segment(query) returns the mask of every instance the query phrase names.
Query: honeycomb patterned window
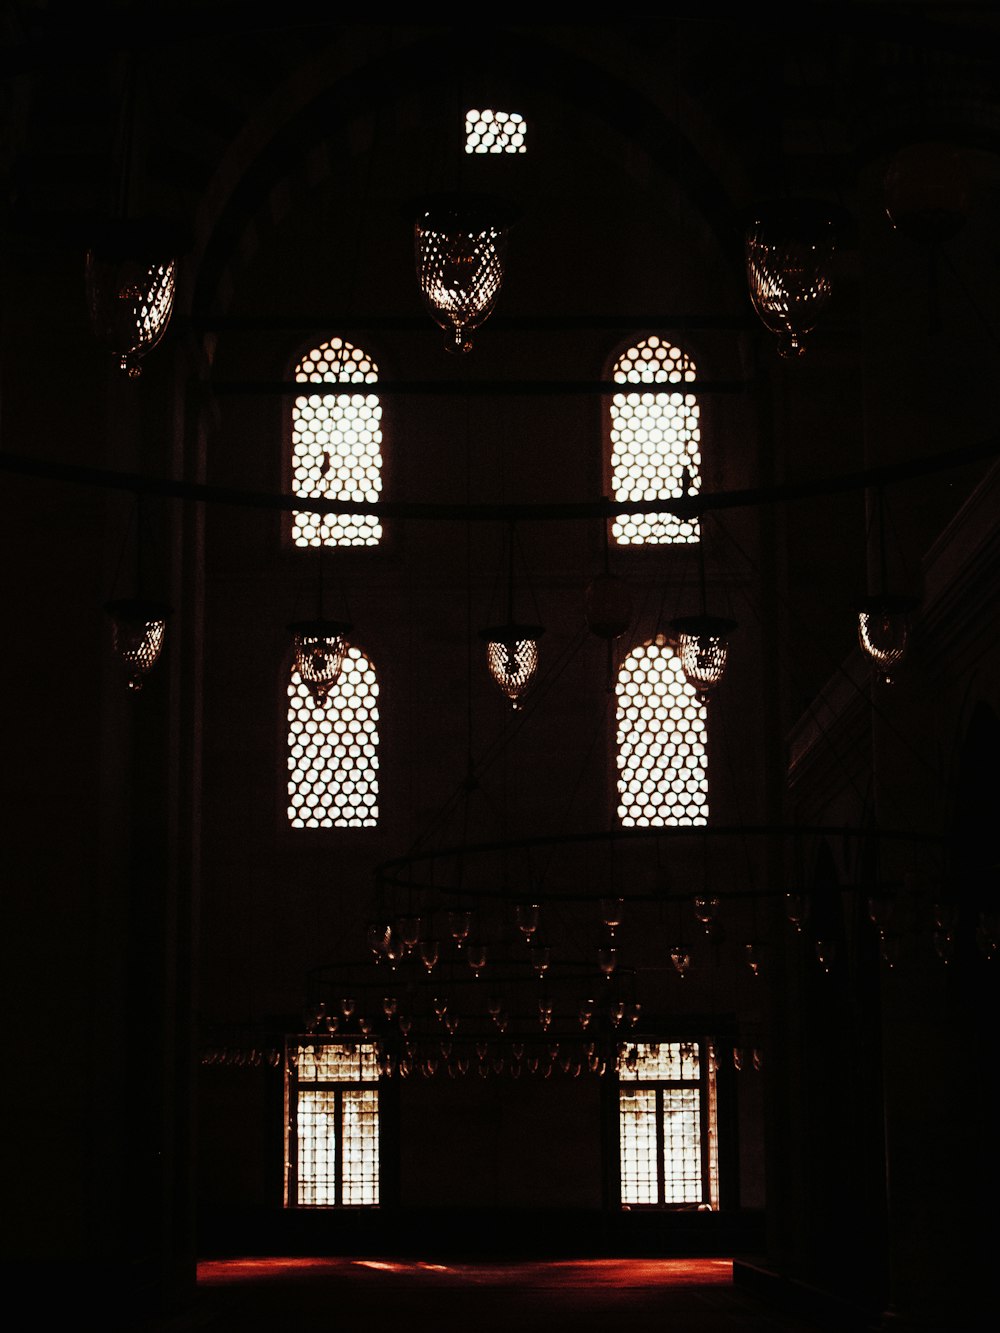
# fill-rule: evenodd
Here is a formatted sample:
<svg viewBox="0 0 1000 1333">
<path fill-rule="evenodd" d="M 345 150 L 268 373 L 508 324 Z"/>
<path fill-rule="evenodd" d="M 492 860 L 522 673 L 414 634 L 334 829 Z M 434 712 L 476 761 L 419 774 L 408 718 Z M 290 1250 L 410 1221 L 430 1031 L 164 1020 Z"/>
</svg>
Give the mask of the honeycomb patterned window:
<svg viewBox="0 0 1000 1333">
<path fill-rule="evenodd" d="M 288 820 L 292 828 L 375 827 L 378 822 L 378 682 L 370 660 L 359 649 L 348 646 L 339 677 L 322 701 L 316 698 L 295 669 L 291 672 L 288 689 Z"/>
<path fill-rule="evenodd" d="M 630 652 L 619 669 L 616 688 L 617 714 L 618 818 L 624 827 L 704 825 L 708 817 L 708 798 L 705 702 L 684 676 L 680 660 L 666 641 L 659 638 Z"/>
<path fill-rule="evenodd" d="M 707 1050 L 708 1059 L 700 1059 L 701 1043 L 672 1042 L 668 1043 L 631 1043 L 618 1049 L 620 1184 L 622 1205 L 661 1207 L 698 1205 L 719 1209 L 715 1074 L 711 1046 Z"/>
<path fill-rule="evenodd" d="M 382 481 L 381 405 L 377 393 L 360 391 L 349 395 L 318 393 L 295 397 L 292 413 L 292 490 L 300 497 L 325 501 L 377 502 L 380 496 Z M 382 540 L 382 526 L 377 514 L 323 514 L 295 511 L 292 516 L 292 539 L 296 546 L 375 546 Z M 365 351 L 336 336 L 305 355 L 296 365 L 294 377 L 297 382 L 330 381 L 361 385 L 377 384 L 377 367 Z"/>
<path fill-rule="evenodd" d="M 286 1135 L 286 1206 L 313 1208 L 373 1206 L 379 1205 L 379 1108 L 377 1047 L 371 1043 L 354 1044 L 312 1041 L 290 1041 L 286 1048 L 285 1074 L 288 1111 Z"/>
<path fill-rule="evenodd" d="M 526 128 L 524 118 L 518 114 L 486 109 L 482 110 L 469 109 L 466 114 L 465 126 L 466 132 L 466 154 L 494 154 L 509 153 L 520 154 L 526 152 L 525 138 Z"/>
<path fill-rule="evenodd" d="M 699 407 L 695 394 L 680 391 L 658 392 L 629 389 L 614 393 L 611 406 L 610 452 L 611 485 L 615 500 L 627 502 L 649 502 L 681 496 L 686 485 L 690 494 L 698 493 L 701 467 Z M 612 379 L 622 385 L 682 384 L 696 380 L 696 368 L 690 357 L 655 334 L 627 350 L 616 361 Z M 620 545 L 694 543 L 700 539 L 698 519 L 680 519 L 667 512 L 618 516 L 612 523 L 613 540 Z"/>
</svg>

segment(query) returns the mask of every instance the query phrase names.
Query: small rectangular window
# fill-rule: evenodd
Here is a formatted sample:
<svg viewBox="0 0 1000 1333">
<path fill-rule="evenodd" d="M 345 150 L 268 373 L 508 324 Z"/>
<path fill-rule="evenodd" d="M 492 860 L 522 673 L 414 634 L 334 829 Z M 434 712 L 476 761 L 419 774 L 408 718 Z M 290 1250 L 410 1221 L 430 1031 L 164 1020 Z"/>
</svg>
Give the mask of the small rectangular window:
<svg viewBox="0 0 1000 1333">
<path fill-rule="evenodd" d="M 379 1134 L 378 1049 L 374 1043 L 327 1042 L 315 1037 L 294 1037 L 286 1042 L 285 1075 L 286 1101 L 286 1207 L 373 1207 L 379 1205 Z"/>
<path fill-rule="evenodd" d="M 621 1045 L 618 1058 L 619 1102 L 620 1187 L 622 1207 L 703 1207 L 718 1210 L 718 1159 L 716 1113 L 715 1064 L 711 1046 L 701 1042 L 634 1042 Z"/>
<path fill-rule="evenodd" d="M 524 119 L 520 114 L 486 109 L 481 110 L 471 109 L 466 112 L 465 128 L 466 132 L 466 154 L 521 154 L 526 152 L 525 138 L 526 128 Z"/>
</svg>

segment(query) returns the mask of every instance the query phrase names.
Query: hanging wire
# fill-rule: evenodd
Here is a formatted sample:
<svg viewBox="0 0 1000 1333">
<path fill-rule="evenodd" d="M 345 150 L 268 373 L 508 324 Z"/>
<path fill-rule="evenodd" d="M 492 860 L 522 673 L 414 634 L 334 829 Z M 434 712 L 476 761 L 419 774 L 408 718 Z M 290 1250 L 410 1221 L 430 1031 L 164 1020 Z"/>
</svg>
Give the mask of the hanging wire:
<svg viewBox="0 0 1000 1333">
<path fill-rule="evenodd" d="M 133 498 L 118 555 L 112 580 L 110 595 L 113 599 L 117 593 L 121 571 L 129 541 L 134 530 L 136 534 L 136 544 L 138 548 L 138 517 L 140 498 L 137 493 Z"/>
<path fill-rule="evenodd" d="M 940 778 L 939 772 L 916 747 L 905 732 L 894 724 L 891 718 L 871 696 L 866 684 L 858 684 L 847 670 L 842 659 L 828 659 L 828 669 L 847 683 L 856 696 L 871 704 L 872 710 L 921 766 L 936 778 Z M 859 798 L 864 797 L 852 773 L 848 758 L 837 754 L 828 729 L 823 723 L 817 710 L 810 704 L 807 710 L 813 724 L 823 737 L 831 756 L 839 765 L 848 784 Z M 755 563 L 728 528 L 721 528 L 751 569 L 759 574 Z M 764 628 L 759 609 L 749 598 L 747 593 L 743 592 L 743 599 L 759 626 Z M 786 612 L 792 611 L 790 603 L 775 588 L 775 596 Z M 795 644 L 786 636 L 783 646 L 795 659 L 797 653 Z M 901 802 L 900 813 L 906 815 L 907 809 Z"/>
</svg>

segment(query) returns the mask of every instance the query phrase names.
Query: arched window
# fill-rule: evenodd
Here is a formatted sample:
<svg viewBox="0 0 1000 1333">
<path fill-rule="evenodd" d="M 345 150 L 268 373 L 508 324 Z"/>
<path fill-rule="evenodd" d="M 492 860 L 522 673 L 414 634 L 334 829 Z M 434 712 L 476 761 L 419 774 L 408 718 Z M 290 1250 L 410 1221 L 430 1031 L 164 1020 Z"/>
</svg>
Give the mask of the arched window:
<svg viewBox="0 0 1000 1333">
<path fill-rule="evenodd" d="M 623 827 L 702 825 L 708 822 L 708 798 L 705 702 L 685 678 L 680 661 L 669 644 L 659 638 L 630 652 L 619 669 L 616 688 L 617 710 L 618 817 Z"/>
<path fill-rule="evenodd" d="M 288 820 L 292 828 L 373 827 L 378 824 L 378 684 L 373 665 L 361 650 L 348 646 L 339 677 L 324 698 L 318 698 L 293 668 L 288 687 Z"/>
<path fill-rule="evenodd" d="M 300 497 L 328 501 L 342 500 L 376 502 L 380 497 L 382 481 L 381 405 L 377 393 L 360 392 L 346 396 L 318 393 L 295 397 L 292 413 L 292 491 Z M 292 517 L 292 540 L 296 546 L 372 546 L 382 541 L 382 526 L 377 514 L 319 514 L 295 511 Z M 367 352 L 336 336 L 304 355 L 295 367 L 294 379 L 302 383 L 329 380 L 368 386 L 377 382 L 379 370 Z"/>
<path fill-rule="evenodd" d="M 611 406 L 610 437 L 611 488 L 615 500 L 627 502 L 655 501 L 683 495 L 686 483 L 690 495 L 698 492 L 701 466 L 699 408 L 696 395 L 679 391 L 666 393 L 625 389 L 614 394 Z M 614 382 L 624 385 L 680 384 L 696 380 L 694 360 L 667 341 L 654 335 L 637 343 L 618 357 L 613 370 Z M 621 545 L 698 542 L 700 533 L 697 519 L 680 519 L 668 512 L 618 516 L 612 523 L 612 540 Z"/>
</svg>

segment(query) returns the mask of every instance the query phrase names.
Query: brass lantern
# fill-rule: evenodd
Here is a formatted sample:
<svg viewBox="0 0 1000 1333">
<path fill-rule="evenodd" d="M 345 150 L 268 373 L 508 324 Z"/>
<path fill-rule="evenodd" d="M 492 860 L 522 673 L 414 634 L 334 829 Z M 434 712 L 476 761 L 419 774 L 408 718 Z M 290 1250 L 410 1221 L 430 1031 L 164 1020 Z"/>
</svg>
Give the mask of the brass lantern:
<svg viewBox="0 0 1000 1333">
<path fill-rule="evenodd" d="M 905 657 L 908 645 L 910 616 L 917 603 L 916 598 L 895 594 L 882 594 L 866 598 L 858 607 L 858 628 L 861 647 L 872 661 L 885 684 L 892 684 L 892 673 Z"/>
<path fill-rule="evenodd" d="M 135 693 L 141 690 L 146 676 L 157 662 L 162 652 L 167 619 L 171 613 L 171 608 L 162 602 L 135 598 L 112 600 L 104 608 L 113 622 L 113 647 L 126 668 L 128 688 Z"/>
<path fill-rule="evenodd" d="M 456 354 L 466 353 L 472 349 L 472 331 L 479 327 L 493 311 L 504 277 L 506 246 L 511 219 L 507 208 L 497 201 L 483 196 L 441 195 L 419 202 L 414 221 L 416 269 L 423 301 L 432 317 L 445 331 L 445 349 Z"/>
<path fill-rule="evenodd" d="M 85 287 L 92 326 L 98 339 L 108 347 L 122 371 L 131 379 L 140 376 L 142 359 L 160 342 L 168 326 L 174 306 L 178 241 L 166 228 L 148 223 L 123 221 L 105 226 L 85 255 Z"/>
<path fill-rule="evenodd" d="M 699 693 L 706 693 L 714 689 L 722 679 L 727 661 L 729 637 L 738 626 L 735 621 L 719 617 L 702 615 L 677 618 L 670 623 L 676 637 L 677 651 L 685 678 Z"/>
<path fill-rule="evenodd" d="M 513 710 L 518 711 L 523 708 L 523 700 L 535 677 L 539 661 L 538 640 L 544 631 L 542 626 L 510 623 L 481 630 L 480 635 L 487 643 L 487 664 L 491 675 L 510 702 Z"/>
<path fill-rule="evenodd" d="M 295 669 L 315 700 L 322 704 L 339 677 L 347 648 L 346 635 L 352 626 L 344 622 L 318 618 L 313 620 L 294 622 L 289 627 L 293 635 Z"/>
<path fill-rule="evenodd" d="M 831 209 L 806 200 L 786 200 L 755 210 L 745 236 L 746 270 L 752 305 L 766 328 L 778 336 L 778 351 L 785 358 L 802 355 L 805 335 L 815 327 L 832 294 L 832 260 L 838 244 L 838 228 Z"/>
</svg>

